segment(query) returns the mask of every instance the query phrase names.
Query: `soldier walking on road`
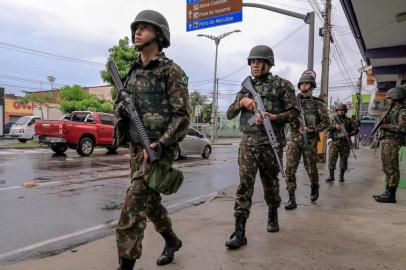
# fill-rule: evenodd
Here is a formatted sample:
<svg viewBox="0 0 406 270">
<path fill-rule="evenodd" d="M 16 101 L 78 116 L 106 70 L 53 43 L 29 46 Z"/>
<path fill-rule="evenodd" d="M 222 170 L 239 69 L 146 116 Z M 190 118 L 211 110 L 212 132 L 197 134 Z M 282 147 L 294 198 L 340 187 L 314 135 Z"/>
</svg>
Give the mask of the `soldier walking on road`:
<svg viewBox="0 0 406 270">
<path fill-rule="evenodd" d="M 296 185 L 296 172 L 302 155 L 303 157 L 304 166 L 311 182 L 311 191 L 310 198 L 312 202 L 316 201 L 319 196 L 319 177 L 317 167 L 317 143 L 319 140 L 319 133 L 328 128 L 329 124 L 329 118 L 326 104 L 322 99 L 312 96 L 312 92 L 316 85 L 314 77 L 309 74 L 303 74 L 299 80 L 298 87 L 301 92 L 297 97 L 297 101 L 305 116 L 301 118 L 305 121 L 302 124 L 300 118 L 296 119 L 290 124 L 291 130 L 291 134 L 290 141 L 287 148 L 286 154 L 287 158 L 286 173 L 286 181 L 289 198 L 288 204 L 284 206 L 286 210 L 291 210 L 297 208 L 295 195 Z M 306 143 L 304 134 L 306 136 Z"/>
<path fill-rule="evenodd" d="M 247 89 L 242 88 L 229 108 L 227 112 L 228 119 L 234 119 L 241 111 L 240 122 L 240 129 L 243 134 L 240 144 L 238 161 L 239 165 L 240 183 L 237 191 L 235 205 L 235 230 L 225 244 L 229 248 L 238 248 L 248 243 L 245 234 L 245 226 L 251 209 L 256 173 L 259 171 L 264 190 L 264 198 L 269 208 L 267 229 L 270 233 L 279 231 L 278 214 L 277 210 L 280 205 L 281 199 L 279 193 L 279 181 L 277 177 L 279 170 L 276 156 L 273 151 L 263 125 L 261 116 L 257 115 L 256 122 L 251 127 L 247 121 L 256 115 L 256 104 L 252 96 Z M 254 79 L 255 90 L 261 95 L 264 105 L 280 146 L 277 154 L 282 158 L 282 146 L 286 144 L 284 132 L 284 125 L 299 116 L 293 85 L 288 81 L 270 73 L 270 69 L 274 64 L 274 55 L 272 49 L 264 45 L 253 47 L 248 58 L 248 63 L 251 68 L 251 73 Z"/>
<path fill-rule="evenodd" d="M 160 160 L 172 164 L 178 143 L 184 136 L 189 123 L 188 106 L 188 81 L 187 77 L 181 68 L 165 56 L 162 49 L 170 46 L 170 37 L 169 26 L 164 16 L 154 10 L 144 10 L 139 13 L 131 25 L 132 40 L 140 54 L 124 80 L 125 88 L 129 90 L 130 96 L 137 109 L 152 143 L 151 147 L 160 153 Z M 142 251 L 142 242 L 146 225 L 146 216 L 152 221 L 157 232 L 161 234 L 165 241 L 165 246 L 163 252 L 157 260 L 157 265 L 164 265 L 173 261 L 175 252 L 182 246 L 182 242 L 173 231 L 171 221 L 165 208 L 162 204 L 160 193 L 148 186 L 143 177 L 135 177 L 145 163 L 148 158 L 134 126 L 130 123 L 128 114 L 125 109 L 125 104 L 116 100 L 116 114 L 119 118 L 116 124 L 116 141 L 119 146 L 129 143 L 131 174 L 131 185 L 127 191 L 124 203 L 116 230 L 116 237 L 119 259 L 119 270 L 132 270 L 136 259 L 140 258 Z"/>
<path fill-rule="evenodd" d="M 404 88 L 400 87 L 396 87 L 389 90 L 386 95 L 386 98 L 390 100 L 390 104 L 392 107 L 389 112 L 383 120 L 383 124 L 379 127 L 383 130 L 382 137 L 381 157 L 383 170 L 386 176 L 386 182 L 387 182 L 385 190 L 381 195 L 375 195 L 373 196 L 376 201 L 382 203 L 396 203 L 396 190 L 400 180 L 399 161 L 399 153 L 400 147 L 406 145 L 406 106 L 404 102 L 406 98 L 406 85 Z"/>
<path fill-rule="evenodd" d="M 336 114 L 333 118 L 330 123 L 329 132 L 329 136 L 332 140 L 329 147 L 329 159 L 328 163 L 329 173 L 329 178 L 326 179 L 326 181 L 331 183 L 335 181 L 334 174 L 338 157 L 340 154 L 340 171 L 339 180 L 341 184 L 345 181 L 344 176 L 345 172 L 348 168 L 348 160 L 351 150 L 351 136 L 355 136 L 359 132 L 358 126 L 355 121 L 350 118 L 346 117 L 347 110 L 347 106 L 341 103 L 336 106 Z M 344 126 L 344 128 L 341 126 L 340 121 Z M 344 129 L 347 130 L 345 131 L 349 134 L 345 134 Z"/>
</svg>

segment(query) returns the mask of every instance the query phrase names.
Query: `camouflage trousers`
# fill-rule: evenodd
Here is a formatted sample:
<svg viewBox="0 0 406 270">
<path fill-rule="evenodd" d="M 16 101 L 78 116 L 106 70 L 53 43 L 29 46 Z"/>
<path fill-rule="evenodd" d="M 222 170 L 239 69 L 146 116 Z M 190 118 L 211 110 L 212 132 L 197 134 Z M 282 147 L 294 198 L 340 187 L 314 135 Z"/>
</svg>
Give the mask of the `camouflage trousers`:
<svg viewBox="0 0 406 270">
<path fill-rule="evenodd" d="M 399 163 L 399 151 L 401 146 L 399 141 L 394 139 L 383 139 L 382 142 L 381 155 L 383 170 L 386 176 L 386 179 L 390 187 L 391 186 L 398 186 L 400 178 Z"/>
<path fill-rule="evenodd" d="M 166 209 L 161 202 L 161 197 L 159 193 L 149 188 L 145 181 L 141 178 L 131 179 L 131 184 L 127 191 L 124 203 L 116 230 L 116 240 L 118 251 L 118 256 L 134 260 L 140 258 L 142 253 L 142 242 L 144 235 L 144 231 L 146 227 L 146 217 L 153 222 L 156 232 L 164 232 L 171 229 L 172 225 Z M 130 143 L 130 149 L 131 157 L 130 161 L 131 169 L 131 176 L 138 170 L 144 161 L 143 152 L 143 148 L 139 146 L 134 146 Z M 173 153 L 165 155 L 165 151 L 160 158 L 168 158 L 171 164 L 173 160 Z M 171 151 L 174 149 L 168 149 Z"/>
<path fill-rule="evenodd" d="M 340 169 L 343 170 L 347 170 L 348 168 L 348 157 L 349 159 L 351 149 L 346 140 L 340 139 L 336 140 L 331 141 L 329 148 L 329 153 L 328 166 L 329 170 L 335 170 L 337 161 L 338 160 L 338 156 L 340 156 Z"/>
<path fill-rule="evenodd" d="M 234 208 L 236 216 L 242 215 L 248 217 L 249 215 L 252 204 L 252 199 L 256 175 L 258 170 L 260 175 L 264 191 L 264 198 L 268 206 L 279 208 L 281 200 L 279 193 L 279 181 L 277 177 L 279 170 L 276 158 L 272 148 L 269 144 L 257 145 L 252 145 L 240 144 L 238 161 L 239 165 L 240 184 L 239 185 L 236 194 L 236 199 Z M 282 150 L 281 148 L 278 154 L 282 157 Z"/>
<path fill-rule="evenodd" d="M 303 156 L 303 160 L 305 169 L 310 179 L 311 183 L 319 183 L 319 178 L 317 166 L 317 147 L 318 137 L 308 137 L 307 152 L 304 148 L 303 135 L 297 136 L 292 136 L 287 148 L 286 155 L 287 159 L 286 170 L 286 184 L 288 190 L 296 190 L 296 172 L 300 162 L 301 156 Z"/>
</svg>

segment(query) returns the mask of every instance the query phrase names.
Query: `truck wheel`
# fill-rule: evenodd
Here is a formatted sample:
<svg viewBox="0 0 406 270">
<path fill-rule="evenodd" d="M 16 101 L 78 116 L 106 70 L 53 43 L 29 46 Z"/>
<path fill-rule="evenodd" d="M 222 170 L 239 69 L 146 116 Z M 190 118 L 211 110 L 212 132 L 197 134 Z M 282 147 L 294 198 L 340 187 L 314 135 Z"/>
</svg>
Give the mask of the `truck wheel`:
<svg viewBox="0 0 406 270">
<path fill-rule="evenodd" d="M 88 137 L 83 137 L 85 138 L 82 138 L 77 147 L 77 153 L 82 156 L 87 156 L 91 155 L 94 149 L 94 143 L 92 139 Z"/>
<path fill-rule="evenodd" d="M 26 143 L 27 141 L 27 139 L 19 139 L 17 140 L 21 143 Z"/>
<path fill-rule="evenodd" d="M 201 155 L 203 158 L 208 159 L 210 157 L 211 153 L 211 149 L 210 145 L 206 145 L 204 149 L 202 154 Z"/>
<path fill-rule="evenodd" d="M 68 146 L 67 145 L 63 145 L 53 144 L 55 145 L 51 145 L 51 147 L 52 151 L 56 153 L 57 154 L 61 154 L 65 152 L 67 150 Z"/>
</svg>

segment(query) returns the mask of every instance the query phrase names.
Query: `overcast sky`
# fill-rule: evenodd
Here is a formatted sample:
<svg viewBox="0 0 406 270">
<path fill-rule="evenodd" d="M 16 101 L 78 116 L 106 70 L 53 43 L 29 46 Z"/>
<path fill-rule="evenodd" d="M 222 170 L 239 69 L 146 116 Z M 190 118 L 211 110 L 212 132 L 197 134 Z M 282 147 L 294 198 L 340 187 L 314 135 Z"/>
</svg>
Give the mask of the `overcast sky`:
<svg viewBox="0 0 406 270">
<path fill-rule="evenodd" d="M 154 9 L 165 15 L 169 23 L 171 32 L 171 47 L 166 50 L 166 55 L 180 65 L 185 71 L 189 78 L 191 90 L 197 90 L 208 96 L 212 93 L 215 45 L 213 41 L 206 38 L 197 37 L 197 33 L 216 35 L 238 29 L 242 32 L 235 33 L 223 39 L 219 45 L 218 76 L 220 80 L 220 110 L 224 111 L 232 101 L 240 83 L 249 73 L 246 59 L 251 48 L 256 45 L 263 44 L 273 47 L 275 55 L 275 66 L 272 71 L 296 85 L 300 75 L 307 67 L 308 26 L 301 20 L 259 9 L 246 7 L 243 10 L 243 22 L 186 33 L 186 0 L 118 0 L 114 1 L 96 0 L 75 1 L 71 0 L 1 0 L 0 5 L 0 84 L 10 93 L 22 95 L 24 90 L 30 91 L 51 88 L 46 76 L 51 75 L 56 78 L 54 86 L 72 85 L 93 86 L 104 84 L 99 76 L 108 55 L 108 49 L 118 43 L 119 39 L 130 35 L 130 25 L 139 11 L 146 9 Z M 334 99 L 348 99 L 354 91 L 349 80 L 356 83 L 359 73 L 361 55 L 355 42 L 338 0 L 333 0 L 333 29 L 337 39 L 330 67 L 330 93 Z M 266 4 L 302 13 L 313 11 L 312 7 L 307 0 L 252 0 L 251 3 Z M 315 43 L 315 69 L 318 75 L 317 81 L 320 81 L 321 68 L 322 38 L 317 35 L 322 21 L 316 16 Z M 89 62 L 59 60 L 54 57 L 42 57 L 37 51 L 84 60 Z M 30 54 L 22 53 L 20 47 L 32 49 Z M 319 7 L 324 8 L 324 3 L 318 0 Z"/>
</svg>

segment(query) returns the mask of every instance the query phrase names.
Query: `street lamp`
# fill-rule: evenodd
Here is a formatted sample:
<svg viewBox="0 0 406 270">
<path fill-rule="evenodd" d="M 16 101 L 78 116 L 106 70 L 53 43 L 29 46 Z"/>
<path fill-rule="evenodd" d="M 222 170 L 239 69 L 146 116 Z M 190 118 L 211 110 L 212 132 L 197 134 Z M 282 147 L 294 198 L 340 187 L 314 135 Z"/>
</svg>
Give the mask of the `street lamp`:
<svg viewBox="0 0 406 270">
<path fill-rule="evenodd" d="M 51 85 L 51 90 L 53 90 L 53 82 L 57 79 L 55 77 L 50 75 L 51 76 L 47 76 L 47 78 Z"/>
<path fill-rule="evenodd" d="M 235 30 L 233 31 L 227 32 L 222 34 L 218 36 L 199 34 L 196 36 L 201 37 L 205 37 L 214 40 L 216 47 L 215 52 L 215 56 L 214 77 L 213 81 L 212 106 L 212 124 L 211 141 L 213 144 L 215 137 L 216 124 L 217 116 L 217 101 L 216 96 L 217 70 L 217 65 L 218 47 L 220 40 L 233 33 L 240 32 L 242 31 L 238 30 Z"/>
</svg>

